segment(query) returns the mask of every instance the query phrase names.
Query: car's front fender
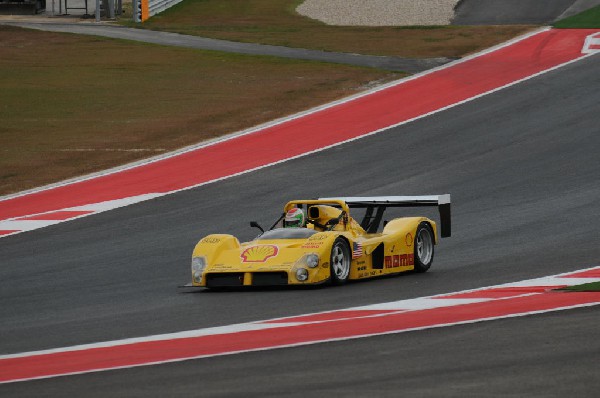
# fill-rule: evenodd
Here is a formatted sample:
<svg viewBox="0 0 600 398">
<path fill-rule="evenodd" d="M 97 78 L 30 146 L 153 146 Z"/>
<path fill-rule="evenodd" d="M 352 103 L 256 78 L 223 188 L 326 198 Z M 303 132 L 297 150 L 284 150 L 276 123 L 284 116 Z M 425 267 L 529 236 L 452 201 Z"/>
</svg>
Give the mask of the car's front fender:
<svg viewBox="0 0 600 398">
<path fill-rule="evenodd" d="M 205 256 L 209 260 L 213 258 L 221 252 L 227 250 L 235 249 L 240 247 L 240 243 L 238 239 L 232 235 L 226 234 L 212 234 L 201 239 L 195 246 L 193 252 L 193 256 Z"/>
</svg>

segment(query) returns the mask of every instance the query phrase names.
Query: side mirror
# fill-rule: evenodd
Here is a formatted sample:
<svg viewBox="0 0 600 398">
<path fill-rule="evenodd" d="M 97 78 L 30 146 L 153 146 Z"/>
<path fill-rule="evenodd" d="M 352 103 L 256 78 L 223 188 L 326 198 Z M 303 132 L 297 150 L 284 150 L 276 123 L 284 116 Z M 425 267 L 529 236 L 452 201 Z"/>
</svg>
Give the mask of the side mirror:
<svg viewBox="0 0 600 398">
<path fill-rule="evenodd" d="M 260 229 L 263 234 L 265 232 L 263 228 L 255 221 L 251 221 L 250 224 L 250 226 L 256 228 Z"/>
</svg>

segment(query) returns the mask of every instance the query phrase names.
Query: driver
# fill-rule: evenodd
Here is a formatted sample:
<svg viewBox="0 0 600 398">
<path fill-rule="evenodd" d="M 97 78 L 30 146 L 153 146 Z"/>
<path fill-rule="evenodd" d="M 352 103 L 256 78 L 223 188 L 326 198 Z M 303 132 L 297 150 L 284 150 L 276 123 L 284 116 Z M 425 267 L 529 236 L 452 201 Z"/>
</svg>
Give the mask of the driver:
<svg viewBox="0 0 600 398">
<path fill-rule="evenodd" d="M 283 224 L 284 228 L 298 228 L 305 227 L 306 222 L 306 218 L 304 213 L 302 209 L 298 208 L 293 208 L 286 212 Z"/>
</svg>

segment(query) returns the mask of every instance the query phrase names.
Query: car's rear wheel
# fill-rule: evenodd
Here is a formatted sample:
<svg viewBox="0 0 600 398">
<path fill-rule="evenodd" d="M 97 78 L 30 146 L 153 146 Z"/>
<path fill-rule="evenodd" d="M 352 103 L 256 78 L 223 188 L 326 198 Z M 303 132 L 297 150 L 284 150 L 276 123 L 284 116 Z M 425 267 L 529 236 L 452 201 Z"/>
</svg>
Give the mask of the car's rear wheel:
<svg viewBox="0 0 600 398">
<path fill-rule="evenodd" d="M 416 236 L 414 242 L 414 270 L 421 273 L 427 271 L 430 267 L 432 263 L 434 255 L 434 236 L 431 227 L 426 223 L 421 223 L 417 229 Z"/>
<path fill-rule="evenodd" d="M 331 280 L 332 284 L 338 285 L 346 283 L 349 277 L 351 260 L 350 250 L 346 241 L 342 238 L 337 238 L 333 244 L 330 259 Z"/>
</svg>

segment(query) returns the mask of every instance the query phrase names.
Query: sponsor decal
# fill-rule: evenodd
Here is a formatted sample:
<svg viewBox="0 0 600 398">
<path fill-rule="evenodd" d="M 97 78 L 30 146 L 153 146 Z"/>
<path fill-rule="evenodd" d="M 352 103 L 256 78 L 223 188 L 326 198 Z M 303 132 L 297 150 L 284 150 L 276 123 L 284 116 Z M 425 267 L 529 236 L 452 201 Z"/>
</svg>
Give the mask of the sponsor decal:
<svg viewBox="0 0 600 398">
<path fill-rule="evenodd" d="M 253 272 L 271 272 L 282 271 L 286 272 L 289 271 L 289 265 L 288 267 L 280 266 L 264 266 L 266 267 L 261 267 L 257 269 L 253 270 Z"/>
<path fill-rule="evenodd" d="M 330 263 L 326 262 L 322 264 L 322 268 L 329 268 L 329 264 Z"/>
<path fill-rule="evenodd" d="M 357 271 L 363 271 L 367 269 L 367 266 L 365 265 L 363 266 L 361 266 L 357 268 Z"/>
<path fill-rule="evenodd" d="M 279 250 L 278 246 L 274 245 L 259 245 L 246 248 L 240 255 L 242 262 L 264 262 L 269 258 L 277 256 Z"/>
<path fill-rule="evenodd" d="M 317 234 L 312 236 L 307 240 L 312 241 L 321 241 L 327 239 L 328 235 L 324 234 Z"/>
<path fill-rule="evenodd" d="M 405 240 L 407 246 L 412 246 L 413 242 L 413 238 L 411 234 L 412 233 L 407 233 Z"/>
<path fill-rule="evenodd" d="M 215 264 L 210 267 L 214 268 L 218 268 L 231 269 L 232 267 L 233 266 L 222 264 Z"/>
<path fill-rule="evenodd" d="M 220 242 L 222 240 L 219 238 L 211 237 L 207 237 L 201 240 L 202 243 L 215 244 Z"/>
<path fill-rule="evenodd" d="M 403 254 L 401 255 L 385 256 L 384 260 L 385 268 L 389 269 L 390 268 L 404 267 L 407 266 L 414 265 L 414 254 Z"/>
<path fill-rule="evenodd" d="M 361 243 L 353 242 L 353 246 L 352 257 L 354 259 L 363 256 L 363 248 Z"/>
<path fill-rule="evenodd" d="M 320 249 L 322 245 L 322 242 L 308 242 L 301 246 L 301 248 L 306 249 Z"/>
</svg>

